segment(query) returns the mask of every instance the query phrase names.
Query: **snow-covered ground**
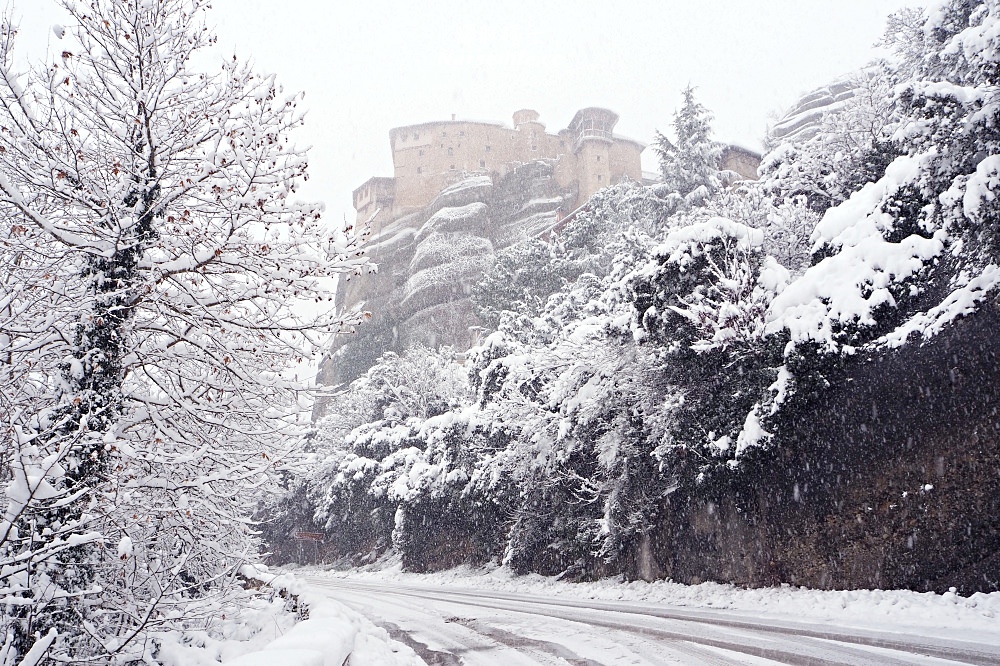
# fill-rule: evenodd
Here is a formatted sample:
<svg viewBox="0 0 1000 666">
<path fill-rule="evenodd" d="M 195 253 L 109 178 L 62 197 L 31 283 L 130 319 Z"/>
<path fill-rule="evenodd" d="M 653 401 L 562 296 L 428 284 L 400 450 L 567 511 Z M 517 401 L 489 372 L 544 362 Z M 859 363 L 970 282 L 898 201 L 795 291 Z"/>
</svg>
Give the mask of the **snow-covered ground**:
<svg viewBox="0 0 1000 666">
<path fill-rule="evenodd" d="M 255 642 L 223 641 L 209 658 L 202 649 L 168 655 L 178 664 L 221 663 L 233 666 L 411 666 L 426 663 L 471 664 L 514 663 L 696 663 L 745 664 L 774 664 L 792 657 L 820 659 L 817 663 L 919 663 L 923 664 L 1000 663 L 1000 593 L 960 595 L 875 590 L 821 591 L 789 587 L 749 589 L 714 583 L 683 585 L 667 581 L 629 582 L 613 579 L 587 583 L 570 583 L 539 575 L 516 576 L 502 567 L 460 568 L 433 574 L 404 573 L 397 560 L 388 559 L 362 569 L 336 570 L 325 567 L 289 567 L 277 576 L 261 571 L 253 576 L 294 594 L 308 607 L 308 619 L 291 626 L 286 615 L 275 614 L 272 628 L 247 627 Z M 257 624 L 268 622 L 259 611 L 252 616 Z"/>
<path fill-rule="evenodd" d="M 397 581 L 408 585 L 431 586 L 442 589 L 475 589 L 582 600 L 631 601 L 694 609 L 726 609 L 763 618 L 833 624 L 861 629 L 884 629 L 894 632 L 1000 644 L 1000 592 L 963 597 L 953 593 L 938 594 L 896 590 L 823 591 L 785 586 L 774 588 L 748 589 L 717 583 L 686 585 L 666 581 L 644 582 L 623 582 L 615 578 L 585 583 L 571 583 L 537 575 L 515 576 L 505 568 L 460 568 L 432 574 L 403 573 L 398 562 L 387 562 L 383 567 L 342 571 L 311 567 L 296 570 L 296 574 L 359 581 Z"/>
<path fill-rule="evenodd" d="M 296 596 L 308 608 L 308 618 L 289 626 L 285 617 L 267 632 L 261 627 L 246 627 L 257 634 L 253 643 L 239 641 L 237 635 L 228 641 L 219 641 L 220 647 L 216 656 L 227 666 L 342 666 L 350 656 L 352 666 L 418 666 L 423 663 L 410 648 L 391 639 L 386 631 L 374 625 L 364 617 L 335 600 L 328 592 L 309 586 L 299 578 L 287 574 L 271 575 L 260 569 L 253 577 L 266 581 L 275 589 L 282 589 Z M 172 646 L 178 653 L 169 655 L 168 663 L 174 662 L 180 666 L 194 666 L 198 664 L 218 664 L 202 649 L 193 649 L 184 654 L 181 646 Z M 228 658 L 234 652 L 243 654 Z"/>
</svg>

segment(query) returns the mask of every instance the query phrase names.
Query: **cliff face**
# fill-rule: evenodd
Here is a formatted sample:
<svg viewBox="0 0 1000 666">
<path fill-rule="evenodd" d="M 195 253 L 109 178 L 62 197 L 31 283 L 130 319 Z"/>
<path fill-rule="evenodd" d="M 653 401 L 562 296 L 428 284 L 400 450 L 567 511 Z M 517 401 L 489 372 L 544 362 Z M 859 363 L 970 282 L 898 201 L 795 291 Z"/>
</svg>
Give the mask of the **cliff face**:
<svg viewBox="0 0 1000 666">
<path fill-rule="evenodd" d="M 400 351 L 418 345 L 432 347 L 450 345 L 464 351 L 476 340 L 480 324 L 468 299 L 472 287 L 494 259 L 495 252 L 551 227 L 556 221 L 559 208 L 565 211 L 578 193 L 560 188 L 553 176 L 553 162 L 540 161 L 521 165 L 502 178 L 476 175 L 444 189 L 428 207 L 383 226 L 366 246 L 367 253 L 378 266 L 378 272 L 343 282 L 337 295 L 340 304 L 363 304 L 363 308 L 373 313 L 371 321 L 352 335 L 340 338 L 321 365 L 318 381 L 325 386 L 337 386 L 362 375 L 385 351 Z M 322 415 L 322 402 L 317 407 L 317 415 Z"/>
<path fill-rule="evenodd" d="M 1000 346 L 995 338 L 1000 322 L 1000 306 L 995 302 L 923 345 L 905 347 L 878 357 L 852 360 L 833 377 L 830 388 L 812 397 L 784 422 L 782 447 L 759 455 L 735 477 L 690 493 L 675 493 L 646 549 L 637 543 L 632 575 L 645 576 L 642 558 L 652 552 L 654 571 L 683 582 L 714 580 L 750 585 L 767 585 L 785 582 L 819 588 L 904 588 L 942 592 L 955 585 L 964 593 L 1000 590 Z"/>
<path fill-rule="evenodd" d="M 801 143 L 815 136 L 820 130 L 824 114 L 835 113 L 843 108 L 844 104 L 856 95 L 860 80 L 867 75 L 863 70 L 841 77 L 827 85 L 807 93 L 780 118 L 774 124 L 768 131 L 768 141 L 775 144 L 783 141 Z"/>
</svg>

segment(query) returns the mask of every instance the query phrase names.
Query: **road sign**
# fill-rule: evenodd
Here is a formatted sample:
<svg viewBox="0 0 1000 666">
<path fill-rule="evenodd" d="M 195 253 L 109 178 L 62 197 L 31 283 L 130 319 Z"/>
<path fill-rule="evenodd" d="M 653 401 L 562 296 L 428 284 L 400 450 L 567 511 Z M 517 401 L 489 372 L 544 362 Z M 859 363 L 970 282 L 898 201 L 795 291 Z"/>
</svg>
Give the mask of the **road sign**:
<svg viewBox="0 0 1000 666">
<path fill-rule="evenodd" d="M 323 541 L 325 536 L 323 533 L 315 532 L 309 532 L 298 530 L 294 530 L 291 535 L 293 539 L 304 541 Z"/>
</svg>

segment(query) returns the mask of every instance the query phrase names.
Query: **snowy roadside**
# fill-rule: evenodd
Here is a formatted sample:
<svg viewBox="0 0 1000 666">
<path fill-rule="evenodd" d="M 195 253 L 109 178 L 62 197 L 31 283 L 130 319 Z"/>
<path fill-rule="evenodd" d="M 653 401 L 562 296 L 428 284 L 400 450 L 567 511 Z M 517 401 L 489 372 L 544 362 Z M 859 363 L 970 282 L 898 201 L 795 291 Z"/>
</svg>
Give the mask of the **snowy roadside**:
<svg viewBox="0 0 1000 666">
<path fill-rule="evenodd" d="M 166 666 L 234 666 L 424 666 L 410 648 L 391 639 L 387 632 L 337 601 L 328 594 L 287 573 L 271 574 L 266 568 L 247 565 L 240 572 L 248 579 L 260 581 L 262 586 L 238 612 L 219 607 L 220 621 L 213 632 L 192 630 L 158 634 L 154 658 Z M 287 594 L 294 595 L 308 611 L 308 619 L 300 620 L 287 608 Z"/>
<path fill-rule="evenodd" d="M 344 666 L 417 666 L 423 663 L 410 648 L 391 639 L 387 632 L 321 591 L 308 586 L 305 582 L 288 573 L 272 574 L 261 568 L 244 570 L 248 577 L 257 579 L 274 588 L 284 590 L 298 597 L 299 602 L 308 608 L 308 618 L 298 622 L 257 650 L 223 662 L 227 666 Z"/>
<path fill-rule="evenodd" d="M 842 627 L 941 637 L 991 643 L 1000 643 L 1000 592 L 962 597 L 950 592 L 942 595 L 901 590 L 872 590 L 826 591 L 786 586 L 775 588 L 746 589 L 726 584 L 710 583 L 687 585 L 662 580 L 653 582 L 623 582 L 617 578 L 585 583 L 571 583 L 537 575 L 514 576 L 509 570 L 498 567 L 475 568 L 463 567 L 431 574 L 403 573 L 397 560 L 383 562 L 383 568 L 370 567 L 340 571 L 316 567 L 304 567 L 295 571 L 312 576 L 358 580 L 393 581 L 411 585 L 483 590 L 580 600 L 630 601 L 693 609 L 728 609 L 760 618 L 820 624 L 835 624 Z"/>
</svg>

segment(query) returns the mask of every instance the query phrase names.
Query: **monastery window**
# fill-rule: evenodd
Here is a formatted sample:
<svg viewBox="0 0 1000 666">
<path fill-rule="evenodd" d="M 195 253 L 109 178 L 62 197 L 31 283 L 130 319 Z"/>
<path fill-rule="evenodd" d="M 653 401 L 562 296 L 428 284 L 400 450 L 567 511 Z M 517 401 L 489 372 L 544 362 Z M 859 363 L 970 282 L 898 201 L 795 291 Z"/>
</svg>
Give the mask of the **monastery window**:
<svg viewBox="0 0 1000 666">
<path fill-rule="evenodd" d="M 419 140 L 419 133 L 414 133 L 413 135 L 413 139 L 414 141 Z"/>
<path fill-rule="evenodd" d="M 421 149 L 419 151 L 419 156 L 423 156 L 424 155 L 424 151 L 425 150 Z"/>
<path fill-rule="evenodd" d="M 449 147 L 448 150 L 448 154 L 449 156 L 453 155 L 453 148 Z"/>
<path fill-rule="evenodd" d="M 417 168 L 417 174 L 422 173 L 422 168 L 423 167 L 419 166 Z"/>
<path fill-rule="evenodd" d="M 600 182 L 602 182 L 603 178 L 602 174 L 597 176 L 597 181 Z"/>
<path fill-rule="evenodd" d="M 464 136 L 465 134 L 465 132 L 464 131 L 460 131 L 459 136 Z"/>
<path fill-rule="evenodd" d="M 443 131 L 442 133 L 442 137 L 446 137 L 448 136 L 447 131 Z"/>
<path fill-rule="evenodd" d="M 450 170 L 455 170 L 455 165 L 453 164 L 450 165 Z"/>
<path fill-rule="evenodd" d="M 491 145 L 486 145 L 485 149 L 487 153 L 491 151 Z"/>
<path fill-rule="evenodd" d="M 532 151 L 536 151 L 538 150 L 538 146 L 536 145 L 532 145 L 531 148 Z"/>
<path fill-rule="evenodd" d="M 597 155 L 596 157 L 596 161 L 599 162 L 601 162 L 601 155 Z"/>
<path fill-rule="evenodd" d="M 483 159 L 481 159 L 480 162 L 480 168 L 485 168 L 486 166 L 486 161 Z"/>
</svg>

